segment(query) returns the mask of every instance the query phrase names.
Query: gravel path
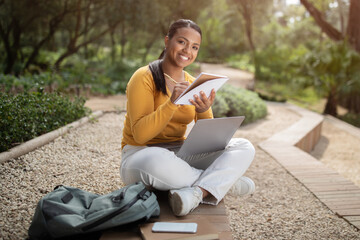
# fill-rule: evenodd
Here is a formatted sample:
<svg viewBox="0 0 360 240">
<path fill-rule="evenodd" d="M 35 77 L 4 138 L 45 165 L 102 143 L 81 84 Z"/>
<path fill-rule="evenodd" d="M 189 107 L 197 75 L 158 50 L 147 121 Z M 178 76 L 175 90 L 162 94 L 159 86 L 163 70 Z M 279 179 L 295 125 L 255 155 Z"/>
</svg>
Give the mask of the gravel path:
<svg viewBox="0 0 360 240">
<path fill-rule="evenodd" d="M 56 186 L 61 184 L 76 187 L 96 193 L 102 194 L 110 192 L 122 186 L 123 186 L 119 176 L 120 158 L 120 142 L 122 131 L 122 123 L 125 115 L 110 114 L 106 114 L 95 123 L 89 123 L 44 146 L 17 159 L 6 162 L 0 165 L 0 175 L 1 183 L 0 190 L 1 194 L 0 199 L 0 239 L 24 239 L 27 235 L 27 230 L 29 226 L 38 200 Z"/>
<path fill-rule="evenodd" d="M 201 63 L 200 66 L 202 72 L 212 73 L 214 74 L 223 75 L 229 77 L 227 84 L 230 84 L 236 87 L 241 87 L 247 89 L 253 89 L 254 87 L 254 74 L 249 72 L 233 68 L 228 67 L 224 66 L 226 65 L 220 64 Z"/>
<path fill-rule="evenodd" d="M 234 234 L 234 239 L 360 239 L 360 232 L 344 220 L 338 217 L 325 206 L 309 191 L 299 182 L 294 178 L 279 164 L 271 157 L 259 148 L 256 147 L 257 152 L 255 160 L 245 175 L 253 178 L 257 185 L 257 191 L 251 196 L 240 198 L 230 194 L 225 198 L 231 226 Z M 251 125 L 246 126 L 237 132 L 237 136 L 242 136 L 247 138 L 256 145 L 274 134 L 291 125 L 299 119 L 299 116 L 289 110 L 282 107 L 281 104 L 268 104 L 269 113 L 266 119 Z"/>
<path fill-rule="evenodd" d="M 351 181 L 360 188 L 360 138 L 354 136 L 344 130 L 339 128 L 330 122 L 325 119 L 323 123 L 322 130 L 322 135 L 319 142 L 311 153 L 313 156 L 323 162 L 328 167 L 333 169 L 343 176 Z"/>
<path fill-rule="evenodd" d="M 120 156 L 120 143 L 124 114 L 109 113 L 100 118 L 97 122 L 87 124 L 28 154 L 0 165 L 1 190 L 0 203 L 0 239 L 23 239 L 27 236 L 27 232 L 36 204 L 41 197 L 59 184 L 74 186 L 96 193 L 104 194 L 123 186 L 119 176 Z M 227 195 L 225 201 L 229 216 L 230 224 L 234 234 L 234 239 L 360 239 L 360 232 L 342 219 L 336 216 L 296 180 L 290 175 L 273 159 L 257 147 L 257 156 L 246 175 L 254 179 L 257 185 L 257 191 L 251 196 L 241 198 L 231 194 Z M 256 145 L 273 134 L 289 126 L 299 119 L 298 115 L 276 104 L 272 104 L 268 106 L 269 114 L 266 119 L 243 127 L 237 132 L 235 136 L 248 138 Z"/>
</svg>

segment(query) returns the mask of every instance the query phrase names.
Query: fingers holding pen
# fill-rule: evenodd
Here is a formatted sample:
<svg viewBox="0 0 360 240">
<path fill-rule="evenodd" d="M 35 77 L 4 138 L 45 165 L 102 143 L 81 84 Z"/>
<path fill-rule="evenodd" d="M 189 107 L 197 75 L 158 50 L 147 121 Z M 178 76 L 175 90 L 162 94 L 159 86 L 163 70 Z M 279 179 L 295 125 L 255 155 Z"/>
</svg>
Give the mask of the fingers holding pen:
<svg viewBox="0 0 360 240">
<path fill-rule="evenodd" d="M 189 85 L 189 82 L 180 82 L 178 83 L 174 86 L 170 100 L 174 103 L 174 102 L 184 91 Z"/>
</svg>

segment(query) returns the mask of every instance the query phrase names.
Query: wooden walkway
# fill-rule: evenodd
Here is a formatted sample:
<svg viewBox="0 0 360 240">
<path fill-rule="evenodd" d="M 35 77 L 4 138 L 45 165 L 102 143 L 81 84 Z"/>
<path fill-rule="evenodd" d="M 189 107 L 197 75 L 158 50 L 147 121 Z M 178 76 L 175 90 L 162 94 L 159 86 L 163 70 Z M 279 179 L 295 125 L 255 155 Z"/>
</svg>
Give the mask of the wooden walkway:
<svg viewBox="0 0 360 240">
<path fill-rule="evenodd" d="M 157 192 L 156 194 L 158 198 L 161 210 L 160 217 L 156 218 L 150 219 L 150 223 L 158 221 L 173 221 L 196 222 L 206 222 L 210 224 L 210 227 L 216 231 L 218 235 L 218 238 L 214 238 L 212 239 L 228 240 L 232 240 L 232 233 L 230 229 L 225 207 L 224 201 L 222 201 L 216 206 L 202 204 L 191 213 L 189 215 L 182 217 L 175 217 L 172 212 L 169 206 L 167 196 L 167 192 Z M 119 231 L 114 230 L 108 231 L 103 234 L 100 240 L 117 240 L 121 239 L 134 240 L 142 240 L 141 234 L 139 229 L 132 229 L 132 231 L 126 230 L 125 231 L 120 229 Z M 201 223 L 198 227 L 200 232 Z M 173 238 L 177 237 L 175 234 Z"/>
<path fill-rule="evenodd" d="M 321 201 L 331 210 L 340 217 L 344 218 L 351 224 L 360 229 L 360 188 L 350 181 L 343 177 L 335 171 L 327 167 L 321 162 L 316 159 L 309 154 L 320 138 L 323 116 L 291 105 L 287 105 L 290 109 L 300 114 L 303 118 L 287 129 L 274 135 L 258 145 L 273 157 L 291 174 L 297 179 Z"/>
</svg>

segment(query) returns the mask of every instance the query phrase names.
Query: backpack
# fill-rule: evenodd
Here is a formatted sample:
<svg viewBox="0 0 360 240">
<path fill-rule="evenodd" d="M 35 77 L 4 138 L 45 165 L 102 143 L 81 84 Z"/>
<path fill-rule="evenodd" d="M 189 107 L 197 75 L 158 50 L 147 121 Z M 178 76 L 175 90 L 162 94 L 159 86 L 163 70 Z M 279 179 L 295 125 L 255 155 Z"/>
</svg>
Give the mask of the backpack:
<svg viewBox="0 0 360 240">
<path fill-rule="evenodd" d="M 158 217 L 160 213 L 160 208 L 155 195 L 146 189 L 143 183 L 139 182 L 125 187 L 105 195 L 100 195 L 84 191 L 77 188 L 62 186 L 58 186 L 51 192 L 45 196 L 38 202 L 32 222 L 28 232 L 30 240 L 51 239 L 98 231 L 143 220 L 147 220 L 151 217 Z"/>
</svg>

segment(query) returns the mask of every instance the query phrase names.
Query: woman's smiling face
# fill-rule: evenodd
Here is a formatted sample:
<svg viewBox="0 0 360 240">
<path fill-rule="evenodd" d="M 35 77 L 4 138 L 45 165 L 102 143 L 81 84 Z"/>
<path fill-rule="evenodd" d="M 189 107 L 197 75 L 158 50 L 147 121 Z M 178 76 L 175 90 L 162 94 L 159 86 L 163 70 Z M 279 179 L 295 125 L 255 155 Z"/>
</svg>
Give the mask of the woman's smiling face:
<svg viewBox="0 0 360 240">
<path fill-rule="evenodd" d="M 197 56 L 200 46 L 201 40 L 201 36 L 199 32 L 190 27 L 182 27 L 184 28 L 179 28 L 171 39 L 167 36 L 165 38 L 165 47 L 166 45 L 165 59 L 169 60 L 171 64 L 183 68 L 193 63 Z"/>
</svg>

